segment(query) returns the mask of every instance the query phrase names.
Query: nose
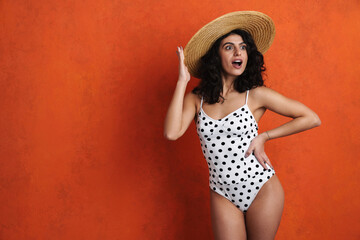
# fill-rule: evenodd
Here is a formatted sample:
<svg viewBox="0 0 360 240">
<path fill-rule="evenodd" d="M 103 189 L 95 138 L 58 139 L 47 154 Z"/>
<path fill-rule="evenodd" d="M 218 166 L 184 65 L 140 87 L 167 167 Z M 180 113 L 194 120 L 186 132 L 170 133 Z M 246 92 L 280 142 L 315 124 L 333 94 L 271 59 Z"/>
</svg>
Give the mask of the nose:
<svg viewBox="0 0 360 240">
<path fill-rule="evenodd" d="M 241 53 L 241 52 L 239 47 L 235 47 L 234 50 L 234 54 L 235 56 L 239 56 Z"/>
</svg>

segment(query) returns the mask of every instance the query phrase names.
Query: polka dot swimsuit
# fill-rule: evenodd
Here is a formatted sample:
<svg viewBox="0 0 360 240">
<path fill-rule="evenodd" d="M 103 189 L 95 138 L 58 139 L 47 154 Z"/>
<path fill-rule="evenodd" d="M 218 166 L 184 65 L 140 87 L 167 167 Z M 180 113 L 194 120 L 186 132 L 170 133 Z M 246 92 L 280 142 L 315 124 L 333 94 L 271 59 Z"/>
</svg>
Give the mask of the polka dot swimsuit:
<svg viewBox="0 0 360 240">
<path fill-rule="evenodd" d="M 212 190 L 231 201 L 235 206 L 245 213 L 261 188 L 276 172 L 267 164 L 268 169 L 263 168 L 257 160 L 253 153 L 246 158 L 244 156 L 253 138 L 257 136 L 258 125 L 255 119 L 247 104 L 249 90 L 247 90 L 245 104 L 222 119 L 215 120 L 207 115 L 202 108 L 203 100 L 201 98 L 201 104 L 196 123 L 197 131 L 203 153 L 208 165 L 209 171 L 209 186 Z"/>
</svg>

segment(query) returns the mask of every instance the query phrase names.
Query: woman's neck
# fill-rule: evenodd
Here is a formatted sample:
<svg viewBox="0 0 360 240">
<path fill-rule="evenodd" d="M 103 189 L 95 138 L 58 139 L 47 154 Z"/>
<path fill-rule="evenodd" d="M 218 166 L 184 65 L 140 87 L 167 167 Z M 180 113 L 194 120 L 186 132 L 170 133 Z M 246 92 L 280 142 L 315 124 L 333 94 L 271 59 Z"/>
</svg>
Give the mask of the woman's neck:
<svg viewBox="0 0 360 240">
<path fill-rule="evenodd" d="M 223 77 L 225 76 L 222 77 L 223 87 L 222 95 L 226 100 L 226 98 L 228 95 L 229 94 L 234 90 L 234 82 L 236 78 L 237 77 Z"/>
</svg>

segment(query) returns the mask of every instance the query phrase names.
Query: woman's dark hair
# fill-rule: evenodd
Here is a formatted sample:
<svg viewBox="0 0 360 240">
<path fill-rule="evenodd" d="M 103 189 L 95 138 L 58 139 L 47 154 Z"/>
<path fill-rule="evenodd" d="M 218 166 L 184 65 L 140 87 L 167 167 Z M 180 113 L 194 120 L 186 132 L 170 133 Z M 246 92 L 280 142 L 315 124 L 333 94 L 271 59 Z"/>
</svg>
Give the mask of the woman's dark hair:
<svg viewBox="0 0 360 240">
<path fill-rule="evenodd" d="M 222 69 L 221 60 L 219 54 L 219 47 L 222 40 L 232 34 L 240 35 L 246 44 L 246 48 L 248 59 L 246 67 L 243 73 L 234 80 L 234 89 L 241 93 L 252 88 L 259 86 L 263 86 L 264 82 L 262 76 L 262 72 L 265 71 L 263 56 L 258 50 L 252 37 L 248 32 L 240 29 L 235 29 L 216 40 L 209 50 L 200 60 L 199 72 L 201 81 L 200 81 L 199 85 L 192 90 L 193 93 L 204 97 L 204 101 L 210 104 L 220 102 L 220 98 L 224 99 L 220 94 L 223 89 L 221 74 Z"/>
</svg>

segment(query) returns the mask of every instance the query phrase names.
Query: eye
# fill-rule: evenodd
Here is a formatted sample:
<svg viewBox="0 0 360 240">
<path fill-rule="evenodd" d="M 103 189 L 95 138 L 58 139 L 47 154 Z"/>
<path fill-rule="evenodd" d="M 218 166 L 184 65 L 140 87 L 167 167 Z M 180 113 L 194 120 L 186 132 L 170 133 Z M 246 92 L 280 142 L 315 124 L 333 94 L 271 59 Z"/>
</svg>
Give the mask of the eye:
<svg viewBox="0 0 360 240">
<path fill-rule="evenodd" d="M 226 50 L 231 50 L 232 49 L 232 45 L 228 45 L 226 46 L 225 47 Z"/>
<path fill-rule="evenodd" d="M 246 50 L 246 45 L 242 45 L 240 48 L 243 50 Z"/>
</svg>

